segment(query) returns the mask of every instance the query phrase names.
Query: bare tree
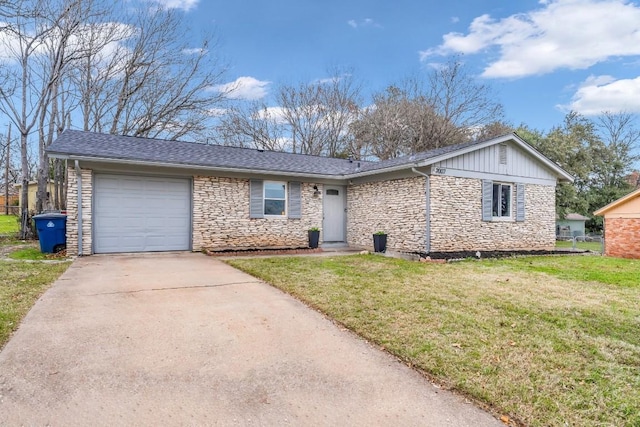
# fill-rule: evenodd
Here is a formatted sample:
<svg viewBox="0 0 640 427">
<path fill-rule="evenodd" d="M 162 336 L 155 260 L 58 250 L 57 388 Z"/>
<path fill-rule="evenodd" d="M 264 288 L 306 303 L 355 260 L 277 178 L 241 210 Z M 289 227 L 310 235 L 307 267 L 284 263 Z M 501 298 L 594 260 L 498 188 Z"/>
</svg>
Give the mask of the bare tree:
<svg viewBox="0 0 640 427">
<path fill-rule="evenodd" d="M 495 121 L 482 126 L 478 130 L 472 134 L 474 140 L 479 141 L 487 140 L 493 138 L 504 135 L 510 133 L 514 131 L 514 126 L 506 122 L 502 121 Z"/>
<path fill-rule="evenodd" d="M 423 151 L 470 140 L 483 129 L 500 120 L 502 116 L 502 105 L 494 100 L 489 87 L 476 81 L 472 76 L 468 74 L 461 63 L 455 59 L 442 66 L 431 71 L 426 77 L 416 76 L 406 79 L 399 85 L 391 85 L 381 92 L 374 94 L 373 105 L 363 110 L 359 118 L 351 124 L 351 130 L 354 137 L 354 150 L 361 150 L 360 155 L 372 154 L 382 159 Z"/>
<path fill-rule="evenodd" d="M 463 130 L 465 135 L 487 125 L 500 120 L 503 115 L 503 106 L 495 100 L 491 87 L 478 81 L 474 76 L 470 74 L 458 58 L 452 58 L 444 65 L 434 69 L 427 77 L 427 97 L 433 104 L 435 110 L 439 116 L 443 118 L 444 122 L 452 124 L 459 130 Z M 445 145 L 461 141 L 451 141 L 459 136 L 446 127 L 439 131 L 435 128 L 432 138 L 437 146 Z"/>
<path fill-rule="evenodd" d="M 227 144 L 285 150 L 297 153 L 324 155 L 335 157 L 348 155 L 349 140 L 350 138 L 348 125 L 357 116 L 360 100 L 360 86 L 355 81 L 351 73 L 333 69 L 329 78 L 306 83 L 284 84 L 278 87 L 275 96 L 276 106 L 271 106 L 261 101 L 230 107 L 221 118 L 217 127 L 217 138 Z"/>
<path fill-rule="evenodd" d="M 442 127 L 441 119 L 435 112 L 433 107 L 424 96 L 413 94 L 405 88 L 390 86 L 383 92 L 373 95 L 373 105 L 362 110 L 358 120 L 351 123 L 351 130 L 354 144 L 361 144 L 351 150 L 358 157 L 363 158 L 372 155 L 380 159 L 392 158 L 426 149 L 431 141 L 427 139 L 431 127 Z"/>
<path fill-rule="evenodd" d="M 20 136 L 20 145 L 22 181 L 21 198 L 22 204 L 20 237 L 24 239 L 31 235 L 29 224 L 28 187 L 30 176 L 28 141 L 29 135 L 35 128 L 43 110 L 47 108 L 51 98 L 52 89 L 60 77 L 62 61 L 56 61 L 45 66 L 40 62 L 47 42 L 56 38 L 64 45 L 69 39 L 59 39 L 59 30 L 64 27 L 77 25 L 74 15 L 82 0 L 67 0 L 55 4 L 42 0 L 19 0 L 2 9 L 6 21 L 3 31 L 5 35 L 2 40 L 6 51 L 11 56 L 6 67 L 6 84 L 0 87 L 0 110 L 6 114 L 15 126 Z"/>
<path fill-rule="evenodd" d="M 341 73 L 335 70 L 329 78 L 306 84 L 290 85 L 283 85 L 278 89 L 277 99 L 290 134 L 292 151 L 307 154 L 323 154 L 333 157 L 347 154 L 348 124 L 355 118 L 360 100 L 360 87 L 354 81 L 351 73 Z"/>
<path fill-rule="evenodd" d="M 74 78 L 83 119 L 83 129 L 125 135 L 174 139 L 185 137 L 195 138 L 206 133 L 212 110 L 223 98 L 225 94 L 211 88 L 219 84 L 225 68 L 219 61 L 215 53 L 215 39 L 209 35 L 202 38 L 201 45 L 195 48 L 188 44 L 183 34 L 186 26 L 179 12 L 157 8 L 131 11 L 129 7 L 122 8 L 130 12 L 118 21 L 92 23 L 84 28 L 81 43 L 91 54 L 78 61 Z"/>
<path fill-rule="evenodd" d="M 287 151 L 285 132 L 285 124 L 279 107 L 269 107 L 261 101 L 255 101 L 244 105 L 239 105 L 228 108 L 218 122 L 216 140 L 223 145 L 246 147 L 276 151 Z"/>
</svg>

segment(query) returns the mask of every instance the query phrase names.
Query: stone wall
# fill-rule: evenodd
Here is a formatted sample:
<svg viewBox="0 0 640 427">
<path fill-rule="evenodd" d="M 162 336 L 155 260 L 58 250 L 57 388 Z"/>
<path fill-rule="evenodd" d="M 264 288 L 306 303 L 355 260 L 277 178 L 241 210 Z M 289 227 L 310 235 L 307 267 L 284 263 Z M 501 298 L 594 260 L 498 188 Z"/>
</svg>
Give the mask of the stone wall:
<svg viewBox="0 0 640 427">
<path fill-rule="evenodd" d="M 640 218 L 605 218 L 605 254 L 609 256 L 640 259 L 640 224 Z"/>
<path fill-rule="evenodd" d="M 488 250 L 552 250 L 555 246 L 555 186 L 525 184 L 525 222 L 515 222 L 515 210 L 516 192 L 514 184 L 512 198 L 513 220 L 487 222 L 482 220 L 482 180 L 438 175 L 431 177 L 431 215 L 430 220 L 431 252 L 440 252 Z"/>
<path fill-rule="evenodd" d="M 347 188 L 347 239 L 350 246 L 373 249 L 373 232 L 382 231 L 388 233 L 387 248 L 394 251 L 415 252 L 425 252 L 426 232 L 426 178 L 419 176 L 414 177 L 352 185 Z"/>
<path fill-rule="evenodd" d="M 310 227 L 322 227 L 322 196 L 313 196 L 313 189 L 314 183 L 301 183 L 302 219 L 271 218 L 249 219 L 249 179 L 196 176 L 194 180 L 193 203 L 193 250 L 211 249 L 215 250 L 239 248 L 300 247 L 308 247 L 308 237 L 307 232 Z"/>
<path fill-rule="evenodd" d="M 77 174 L 74 167 L 69 166 L 67 170 L 67 212 L 66 235 L 67 254 L 71 256 L 78 256 L 78 199 Z M 82 231 L 83 235 L 82 244 L 83 255 L 91 255 L 92 249 L 92 170 L 86 169 L 81 169 L 82 191 Z"/>
</svg>

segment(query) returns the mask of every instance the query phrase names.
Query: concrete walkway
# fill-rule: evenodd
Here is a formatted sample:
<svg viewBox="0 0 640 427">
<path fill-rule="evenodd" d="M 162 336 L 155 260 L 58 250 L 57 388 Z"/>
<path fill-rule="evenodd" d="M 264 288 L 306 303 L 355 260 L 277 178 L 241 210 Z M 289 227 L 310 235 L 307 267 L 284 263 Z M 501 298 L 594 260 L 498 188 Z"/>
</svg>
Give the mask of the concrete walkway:
<svg viewBox="0 0 640 427">
<path fill-rule="evenodd" d="M 77 259 L 70 268 L 36 304 L 12 339 L 0 353 L 0 425 L 53 425 L 329 425 L 500 426 L 500 422 L 458 396 L 439 390 L 420 375 L 285 294 L 208 256 L 186 253 L 98 256 Z"/>
</svg>

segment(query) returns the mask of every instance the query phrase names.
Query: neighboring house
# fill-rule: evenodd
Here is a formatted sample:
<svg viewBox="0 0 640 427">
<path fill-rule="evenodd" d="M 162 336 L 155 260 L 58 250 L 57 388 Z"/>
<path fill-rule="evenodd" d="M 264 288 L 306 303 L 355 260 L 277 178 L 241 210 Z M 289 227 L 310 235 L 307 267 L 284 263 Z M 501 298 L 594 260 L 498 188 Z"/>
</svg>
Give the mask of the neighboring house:
<svg viewBox="0 0 640 427">
<path fill-rule="evenodd" d="M 556 237 L 562 239 L 562 238 L 571 239 L 577 236 L 585 236 L 585 223 L 589 218 L 576 213 L 568 213 L 564 219 L 556 219 Z"/>
<path fill-rule="evenodd" d="M 626 258 L 640 258 L 640 189 L 639 189 L 605 206 L 593 214 L 604 217 L 605 255 Z"/>
<path fill-rule="evenodd" d="M 18 214 L 19 211 L 17 206 L 18 202 L 18 195 L 12 185 L 9 189 L 8 199 L 5 198 L 5 191 L 4 187 L 0 187 L 0 216 L 8 212 L 10 214 Z"/>
<path fill-rule="evenodd" d="M 30 181 L 28 184 L 28 207 L 30 211 L 35 211 L 36 206 L 37 192 L 38 184 L 34 181 Z M 22 189 L 22 184 L 17 182 L 14 186 L 19 196 L 19 208 L 21 212 L 22 206 L 22 201 L 20 196 Z M 55 190 L 54 189 L 55 187 L 53 183 L 47 183 L 47 199 L 50 200 L 51 196 Z"/>
<path fill-rule="evenodd" d="M 67 130 L 47 149 L 50 157 L 66 159 L 68 168 L 67 209 L 67 253 L 87 255 L 94 253 L 282 247 L 307 247 L 307 229 L 321 227 L 321 242 L 342 242 L 353 247 L 371 248 L 373 232 L 382 230 L 388 233 L 387 246 L 389 250 L 421 253 L 472 250 L 517 250 L 552 249 L 555 244 L 555 188 L 557 181 L 572 181 L 570 175 L 514 134 L 510 134 L 483 142 L 461 144 L 380 162 L 370 162 L 184 142 L 118 136 Z"/>
</svg>

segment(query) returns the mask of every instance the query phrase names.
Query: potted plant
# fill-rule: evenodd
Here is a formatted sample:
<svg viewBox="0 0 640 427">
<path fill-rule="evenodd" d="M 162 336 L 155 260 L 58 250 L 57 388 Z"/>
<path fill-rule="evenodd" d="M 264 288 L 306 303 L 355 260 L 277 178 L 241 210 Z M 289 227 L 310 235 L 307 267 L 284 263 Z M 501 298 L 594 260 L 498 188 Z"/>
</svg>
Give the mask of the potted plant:
<svg viewBox="0 0 640 427">
<path fill-rule="evenodd" d="M 373 234 L 374 248 L 374 252 L 385 252 L 386 250 L 387 238 L 387 234 L 383 231 L 379 231 Z"/>
<path fill-rule="evenodd" d="M 308 230 L 309 247 L 312 248 L 318 248 L 319 242 L 320 229 L 317 227 L 313 227 Z"/>
</svg>

